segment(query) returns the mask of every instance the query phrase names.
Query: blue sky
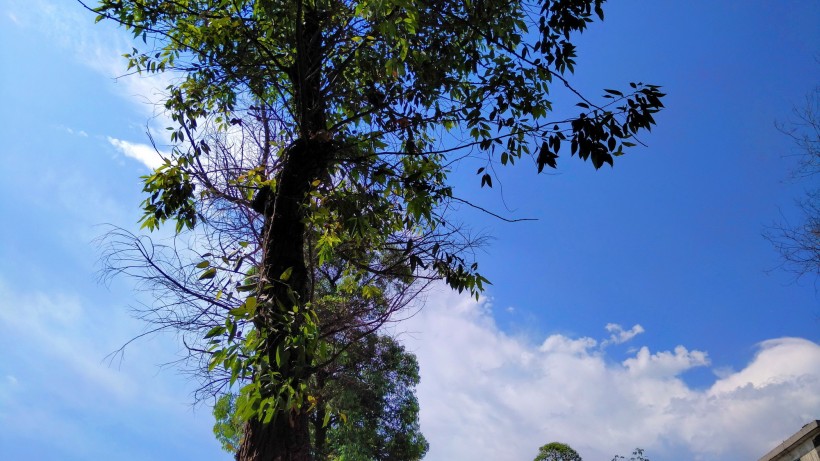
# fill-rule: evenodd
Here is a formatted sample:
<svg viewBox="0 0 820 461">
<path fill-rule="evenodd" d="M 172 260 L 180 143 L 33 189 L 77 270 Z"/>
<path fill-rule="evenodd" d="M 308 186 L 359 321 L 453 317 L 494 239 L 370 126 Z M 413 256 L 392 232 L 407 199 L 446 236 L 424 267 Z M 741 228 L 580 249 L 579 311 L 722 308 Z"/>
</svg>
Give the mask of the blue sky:
<svg viewBox="0 0 820 461">
<path fill-rule="evenodd" d="M 760 235 L 772 221 L 797 216 L 793 202 L 811 184 L 788 181 L 795 148 L 776 128 L 820 81 L 820 3 L 808 1 L 727 1 L 676 2 L 622 1 L 607 6 L 605 19 L 580 38 L 576 85 L 591 94 L 635 80 L 664 85 L 667 107 L 643 147 L 597 172 L 587 163 L 561 156 L 558 171 L 538 176 L 529 161 L 502 171 L 493 190 L 479 189 L 474 165 L 465 162 L 451 174 L 459 194 L 512 217 L 536 217 L 539 221 L 509 224 L 463 209 L 464 223 L 494 238 L 479 256 L 481 267 L 493 284 L 479 303 L 439 290 L 429 293 L 424 310 L 393 330 L 420 356 L 422 428 L 432 445 L 427 460 L 532 460 L 541 444 L 556 440 L 571 444 L 589 461 L 644 447 L 653 461 L 696 459 L 727 461 L 758 458 L 810 419 L 820 419 L 820 314 L 816 279 L 800 279 L 778 269 L 778 255 Z M 162 81 L 117 77 L 125 67 L 118 55 L 131 49 L 128 37 L 67 0 L 0 0 L 0 135 L 0 198 L 0 340 L 0 454 L 8 460 L 165 459 L 229 460 L 212 437 L 210 408 L 190 406 L 195 385 L 171 367 L 161 367 L 182 352 L 174 336 L 151 336 L 128 347 L 123 358 L 112 363 L 105 357 L 145 327 L 129 317 L 128 307 L 141 299 L 128 279 L 98 284 L 96 239 L 104 222 L 134 228 L 139 215 L 140 175 L 147 173 L 146 129 L 161 130 L 166 122 L 153 106 Z M 556 90 L 556 100 L 569 108 L 575 101 Z"/>
</svg>

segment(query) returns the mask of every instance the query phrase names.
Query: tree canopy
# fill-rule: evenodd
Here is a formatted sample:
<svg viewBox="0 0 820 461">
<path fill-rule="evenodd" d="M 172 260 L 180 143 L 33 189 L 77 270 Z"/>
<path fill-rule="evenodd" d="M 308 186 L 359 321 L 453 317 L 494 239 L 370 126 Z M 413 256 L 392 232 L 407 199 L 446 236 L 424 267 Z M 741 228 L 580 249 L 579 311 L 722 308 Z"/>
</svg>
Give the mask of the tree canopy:
<svg viewBox="0 0 820 461">
<path fill-rule="evenodd" d="M 534 461 L 583 461 L 582 457 L 571 447 L 566 444 L 558 442 L 552 442 L 540 447 L 538 455 L 534 459 Z M 644 455 L 644 450 L 640 448 L 635 448 L 631 456 L 628 461 L 650 461 Z M 619 455 L 613 457 L 612 461 L 627 461 L 626 457 Z"/>
<path fill-rule="evenodd" d="M 537 171 L 556 166 L 560 151 L 587 160 L 598 169 L 636 144 L 639 132 L 651 129 L 663 95 L 657 86 L 631 82 L 626 89 L 605 89 L 597 99 L 583 95 L 569 82 L 577 58 L 572 36 L 604 16 L 602 0 L 459 0 L 101 0 L 94 9 L 98 20 L 114 20 L 133 33 L 137 46 L 126 55 L 129 72 L 173 74 L 163 105 L 175 125 L 168 128 L 172 152 L 158 169 L 144 178 L 143 227 L 153 231 L 170 219 L 178 232 L 190 230 L 197 239 L 188 262 L 175 251 L 165 267 L 145 240 L 118 233 L 113 267 L 124 272 L 140 271 L 173 300 L 152 311 L 151 320 L 200 338 L 188 348 L 201 360 L 203 374 L 223 373 L 222 385 L 243 384 L 237 408 L 246 423 L 238 459 L 311 460 L 310 416 L 319 409 L 310 382 L 349 347 L 374 332 L 430 280 L 443 280 L 454 289 L 478 294 L 486 284 L 471 251 L 481 241 L 457 223 L 452 207 L 472 201 L 458 196 L 448 181 L 451 165 L 468 156 L 481 158 L 485 165 L 476 171 L 482 186 L 492 187 L 496 168 L 528 160 Z M 554 119 L 550 92 L 555 83 L 577 98 L 576 116 Z"/>
<path fill-rule="evenodd" d="M 539 448 L 539 454 L 534 459 L 534 461 L 582 461 L 582 459 L 578 453 L 568 445 L 558 442 L 552 442 Z"/>
<path fill-rule="evenodd" d="M 644 454 L 644 450 L 640 448 L 635 448 L 632 453 L 628 461 L 650 461 Z M 627 457 L 620 455 L 616 455 L 612 461 L 627 461 Z"/>
</svg>

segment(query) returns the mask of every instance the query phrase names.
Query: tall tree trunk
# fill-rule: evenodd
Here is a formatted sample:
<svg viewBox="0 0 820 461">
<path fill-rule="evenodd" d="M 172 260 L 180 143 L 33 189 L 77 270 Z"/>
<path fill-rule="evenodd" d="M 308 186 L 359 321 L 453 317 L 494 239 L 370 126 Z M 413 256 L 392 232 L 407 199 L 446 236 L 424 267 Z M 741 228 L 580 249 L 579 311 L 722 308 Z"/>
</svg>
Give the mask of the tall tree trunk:
<svg viewBox="0 0 820 461">
<path fill-rule="evenodd" d="M 296 316 L 296 323 L 286 323 L 295 298 L 301 309 L 309 296 L 309 279 L 305 257 L 305 200 L 314 179 L 324 176 L 333 156 L 333 145 L 327 141 L 301 139 L 287 149 L 283 170 L 277 178 L 277 187 L 266 205 L 265 242 L 261 281 L 268 287 L 261 291 L 259 311 L 257 317 L 257 328 L 268 333 L 266 352 L 272 365 L 276 362 L 276 350 L 283 346 L 288 336 L 299 334 L 301 316 Z M 279 411 L 268 425 L 254 420 L 246 425 L 244 438 L 237 456 L 239 461 L 308 461 L 313 459 L 309 434 L 309 414 L 301 411 Z M 282 361 L 276 370 L 283 379 L 292 379 L 294 385 L 309 379 L 306 365 L 312 364 L 311 351 L 305 351 L 304 359 L 294 352 Z M 286 281 L 279 281 L 285 271 L 291 272 Z"/>
<path fill-rule="evenodd" d="M 296 60 L 289 74 L 293 84 L 299 138 L 284 151 L 283 166 L 277 177 L 276 189 L 263 207 L 266 216 L 261 275 L 260 305 L 257 311 L 256 328 L 267 334 L 266 352 L 272 365 L 277 363 L 275 355 L 278 348 L 284 344 L 289 335 L 298 335 L 302 317 L 298 314 L 293 322 L 288 322 L 294 298 L 302 309 L 309 296 L 309 279 L 305 258 L 305 201 L 314 179 L 325 178 L 334 155 L 334 146 L 323 133 L 327 126 L 324 100 L 321 91 L 323 42 L 320 13 L 297 0 Z M 238 461 L 312 461 L 309 414 L 304 410 L 279 410 L 269 424 L 256 420 L 248 421 L 237 457 Z M 290 380 L 294 388 L 309 379 L 308 370 L 312 364 L 311 351 L 305 350 L 303 358 L 294 352 L 280 362 L 275 370 L 283 380 Z M 287 270 L 291 272 L 287 280 L 279 281 Z"/>
</svg>

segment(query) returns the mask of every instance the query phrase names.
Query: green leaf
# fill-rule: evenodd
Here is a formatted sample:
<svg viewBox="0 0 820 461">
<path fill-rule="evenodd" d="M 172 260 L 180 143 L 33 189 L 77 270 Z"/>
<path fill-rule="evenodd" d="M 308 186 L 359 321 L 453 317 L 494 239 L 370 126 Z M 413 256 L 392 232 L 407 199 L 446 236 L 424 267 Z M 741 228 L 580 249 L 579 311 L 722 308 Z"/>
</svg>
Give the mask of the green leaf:
<svg viewBox="0 0 820 461">
<path fill-rule="evenodd" d="M 204 337 L 204 339 L 208 339 L 222 334 L 225 332 L 225 327 L 220 325 L 212 328 L 208 331 Z"/>
<path fill-rule="evenodd" d="M 216 273 L 216 268 L 209 268 L 209 269 L 205 271 L 200 275 L 199 280 L 203 280 L 212 279 L 215 277 Z"/>
<path fill-rule="evenodd" d="M 332 414 L 332 410 L 329 405 L 328 405 L 325 410 L 325 414 L 323 420 L 322 427 L 327 427 L 330 420 Z"/>
<path fill-rule="evenodd" d="M 248 311 L 244 305 L 241 306 L 233 309 L 228 310 L 228 314 L 235 317 L 244 317 L 248 312 Z"/>
<path fill-rule="evenodd" d="M 293 271 L 293 267 L 289 267 L 281 274 L 280 279 L 280 280 L 284 281 L 288 281 L 290 278 Z"/>
</svg>

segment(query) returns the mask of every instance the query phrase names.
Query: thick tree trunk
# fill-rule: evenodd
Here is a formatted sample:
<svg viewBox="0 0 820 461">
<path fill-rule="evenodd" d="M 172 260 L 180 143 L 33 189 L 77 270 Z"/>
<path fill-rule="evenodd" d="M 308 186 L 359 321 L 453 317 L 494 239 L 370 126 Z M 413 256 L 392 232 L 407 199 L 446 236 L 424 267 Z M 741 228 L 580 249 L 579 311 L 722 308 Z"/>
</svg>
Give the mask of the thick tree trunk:
<svg viewBox="0 0 820 461">
<path fill-rule="evenodd" d="M 312 460 L 308 415 L 303 413 L 290 420 L 286 415 L 279 415 L 275 420 L 268 424 L 253 420 L 246 424 L 244 437 L 240 448 L 235 459 L 242 461 L 250 460 L 259 461 L 307 461 Z"/>
<path fill-rule="evenodd" d="M 309 280 L 305 258 L 305 201 L 313 180 L 324 175 L 333 156 L 333 147 L 330 142 L 318 140 L 299 140 L 287 149 L 284 167 L 277 179 L 276 190 L 264 207 L 266 214 L 263 267 L 261 272 L 262 284 L 269 288 L 261 290 L 261 302 L 257 315 L 257 328 L 269 334 L 266 348 L 270 363 L 276 363 L 276 349 L 283 345 L 289 335 L 298 335 L 300 316 L 296 316 L 297 323 L 288 324 L 282 320 L 288 317 L 294 298 L 302 309 L 309 296 Z M 245 435 L 236 458 L 240 461 L 312 461 L 308 414 L 304 412 L 282 412 L 277 413 L 272 422 L 264 424 L 259 421 L 250 421 L 245 428 Z M 277 367 L 277 371 L 283 379 L 292 379 L 295 385 L 308 379 L 307 367 L 313 361 L 309 351 L 305 351 L 304 360 L 299 364 L 299 354 L 293 353 Z M 280 281 L 282 274 L 289 270 L 291 275 L 284 281 Z"/>
<path fill-rule="evenodd" d="M 301 316 L 297 315 L 294 322 L 289 320 L 294 297 L 302 309 L 309 298 L 309 279 L 305 257 L 305 200 L 314 180 L 325 177 L 334 156 L 333 144 L 327 138 L 325 104 L 321 93 L 323 40 L 320 13 L 297 1 L 296 59 L 289 75 L 293 84 L 299 139 L 284 152 L 282 169 L 277 177 L 276 189 L 263 207 L 266 216 L 261 277 L 260 305 L 257 310 L 256 327 L 267 335 L 266 351 L 270 364 L 276 364 L 276 351 L 290 336 L 299 334 Z M 244 437 L 237 455 L 238 461 L 312 461 L 309 414 L 303 410 L 283 410 L 276 413 L 273 420 L 267 424 L 257 421 L 247 422 Z M 311 350 L 291 352 L 276 368 L 281 380 L 290 380 L 294 388 L 309 379 L 309 369 L 312 364 Z M 280 280 L 286 271 L 291 271 L 287 280 Z"/>
</svg>

